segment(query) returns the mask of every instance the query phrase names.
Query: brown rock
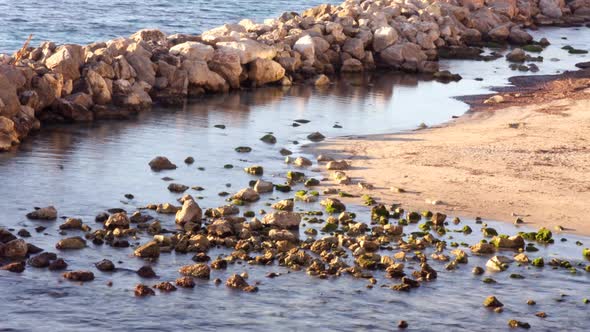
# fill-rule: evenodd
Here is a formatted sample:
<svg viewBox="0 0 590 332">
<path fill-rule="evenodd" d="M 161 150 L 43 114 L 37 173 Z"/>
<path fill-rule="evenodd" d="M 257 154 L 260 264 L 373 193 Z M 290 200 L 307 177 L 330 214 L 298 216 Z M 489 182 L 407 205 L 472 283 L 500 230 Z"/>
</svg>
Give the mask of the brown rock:
<svg viewBox="0 0 590 332">
<path fill-rule="evenodd" d="M 64 272 L 62 276 L 66 279 L 70 280 L 75 281 L 85 282 L 94 280 L 94 275 L 92 272 L 88 271 L 72 271 L 70 272 Z"/>
<path fill-rule="evenodd" d="M 155 294 L 154 290 L 153 290 L 146 285 L 141 284 L 137 284 L 134 291 L 135 296 L 141 297 L 148 296 L 154 296 Z"/>
</svg>

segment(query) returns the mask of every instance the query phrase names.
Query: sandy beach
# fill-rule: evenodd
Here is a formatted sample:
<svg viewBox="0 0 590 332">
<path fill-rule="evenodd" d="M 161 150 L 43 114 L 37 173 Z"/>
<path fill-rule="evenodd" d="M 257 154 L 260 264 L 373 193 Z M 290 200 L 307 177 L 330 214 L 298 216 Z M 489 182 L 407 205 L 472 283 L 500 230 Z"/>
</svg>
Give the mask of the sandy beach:
<svg viewBox="0 0 590 332">
<path fill-rule="evenodd" d="M 374 185 L 374 190 L 362 189 L 358 185 L 338 186 L 347 192 L 358 195 L 368 194 L 385 203 L 400 203 L 408 208 L 437 210 L 456 215 L 513 222 L 519 217 L 534 227 L 544 226 L 553 230 L 563 227 L 567 231 L 586 235 L 590 234 L 587 217 L 590 207 L 590 154 L 587 135 L 590 125 L 590 72 L 580 71 L 538 81 L 514 80 L 520 86 L 499 93 L 505 102 L 494 104 L 483 104 L 486 97 L 470 98 L 472 110 L 465 115 L 442 126 L 398 134 L 358 137 L 345 137 L 329 141 L 317 147 L 316 154 L 326 154 L 350 161 L 352 168 L 345 172 L 357 182 L 361 181 Z"/>
</svg>

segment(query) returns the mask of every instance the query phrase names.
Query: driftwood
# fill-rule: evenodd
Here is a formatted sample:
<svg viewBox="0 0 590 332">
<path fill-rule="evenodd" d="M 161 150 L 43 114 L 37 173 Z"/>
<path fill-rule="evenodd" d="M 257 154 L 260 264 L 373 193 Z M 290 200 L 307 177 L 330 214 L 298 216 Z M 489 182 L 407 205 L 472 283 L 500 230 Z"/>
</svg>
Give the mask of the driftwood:
<svg viewBox="0 0 590 332">
<path fill-rule="evenodd" d="M 16 63 L 20 60 L 21 60 L 24 55 L 26 54 L 27 50 L 28 47 L 33 37 L 33 33 L 32 35 L 31 33 L 25 42 L 22 48 L 17 51 L 13 56 L 13 60 L 9 63 L 13 64 Z"/>
</svg>

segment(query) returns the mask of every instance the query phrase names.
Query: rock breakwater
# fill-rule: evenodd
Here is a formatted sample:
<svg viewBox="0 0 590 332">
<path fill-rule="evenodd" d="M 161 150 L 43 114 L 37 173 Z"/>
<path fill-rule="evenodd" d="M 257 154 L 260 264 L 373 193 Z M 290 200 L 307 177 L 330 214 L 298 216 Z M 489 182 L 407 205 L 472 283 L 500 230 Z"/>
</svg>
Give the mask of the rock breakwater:
<svg viewBox="0 0 590 332">
<path fill-rule="evenodd" d="M 25 47 L 14 56 L 0 55 L 0 151 L 8 150 L 31 132 L 40 128 L 41 123 L 90 121 L 102 119 L 123 119 L 149 108 L 155 102 L 174 105 L 181 104 L 189 97 L 269 84 L 291 85 L 294 81 L 321 85 L 329 83 L 329 78 L 341 72 L 360 72 L 383 68 L 415 72 L 436 73 L 438 69 L 437 57 L 479 58 L 482 47 L 488 42 L 527 45 L 538 44 L 524 29 L 545 25 L 573 25 L 585 23 L 590 17 L 590 0 L 565 1 L 561 0 L 426 0 L 398 1 L 376 0 L 354 1 L 348 0 L 338 6 L 322 5 L 307 10 L 300 14 L 287 12 L 277 18 L 258 23 L 245 19 L 236 24 L 227 24 L 198 35 L 177 34 L 168 36 L 159 30 L 141 30 L 129 37 L 84 45 L 43 43 L 38 47 Z"/>
</svg>

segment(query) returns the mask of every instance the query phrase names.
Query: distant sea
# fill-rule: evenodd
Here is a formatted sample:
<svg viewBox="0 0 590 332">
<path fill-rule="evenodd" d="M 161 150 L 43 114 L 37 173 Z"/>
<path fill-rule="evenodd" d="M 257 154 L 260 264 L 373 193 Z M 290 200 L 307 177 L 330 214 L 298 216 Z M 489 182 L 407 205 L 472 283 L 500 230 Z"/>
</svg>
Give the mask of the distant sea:
<svg viewBox="0 0 590 332">
<path fill-rule="evenodd" d="M 33 45 L 37 45 L 42 41 L 49 40 L 59 43 L 73 43 L 84 44 L 112 39 L 121 36 L 127 36 L 143 28 L 158 28 L 167 33 L 198 33 L 225 23 L 237 23 L 240 19 L 248 18 L 261 21 L 267 18 L 274 18 L 286 11 L 299 11 L 324 3 L 340 4 L 343 0 L 302 0 L 298 1 L 280 0 L 261 1 L 257 0 L 220 0 L 214 1 L 196 0 L 22 0 L 0 0 L 0 53 L 11 53 L 19 49 L 30 34 L 34 34 Z"/>
</svg>

